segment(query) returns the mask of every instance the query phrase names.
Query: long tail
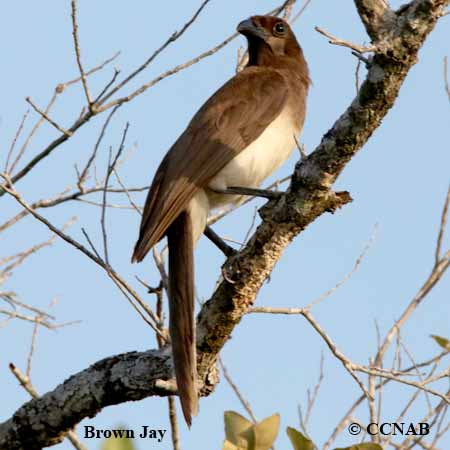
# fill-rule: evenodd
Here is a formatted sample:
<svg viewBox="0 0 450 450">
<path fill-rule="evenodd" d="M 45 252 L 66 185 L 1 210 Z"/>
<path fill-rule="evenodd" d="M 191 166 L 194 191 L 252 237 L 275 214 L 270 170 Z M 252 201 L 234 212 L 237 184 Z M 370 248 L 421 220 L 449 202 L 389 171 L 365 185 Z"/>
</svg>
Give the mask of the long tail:
<svg viewBox="0 0 450 450">
<path fill-rule="evenodd" d="M 169 329 L 171 338 L 174 364 L 179 396 L 183 412 L 186 422 L 190 427 L 192 416 L 197 414 L 198 406 L 198 396 L 195 382 L 197 374 L 196 363 L 195 329 L 194 316 L 194 272 L 193 249 L 193 230 L 191 218 L 188 211 L 183 211 L 170 226 L 167 233 L 169 252 L 169 310 L 170 314 Z"/>
</svg>

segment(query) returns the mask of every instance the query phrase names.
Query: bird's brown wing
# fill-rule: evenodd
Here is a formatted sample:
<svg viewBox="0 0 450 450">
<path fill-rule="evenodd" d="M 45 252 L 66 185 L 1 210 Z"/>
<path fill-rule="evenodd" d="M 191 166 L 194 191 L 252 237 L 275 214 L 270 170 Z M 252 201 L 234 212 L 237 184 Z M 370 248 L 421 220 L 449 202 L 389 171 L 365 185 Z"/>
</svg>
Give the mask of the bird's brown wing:
<svg viewBox="0 0 450 450">
<path fill-rule="evenodd" d="M 193 118 L 187 128 L 167 153 L 156 173 L 145 204 L 140 230 L 140 235 L 134 250 L 133 261 L 141 261 L 149 250 L 164 236 L 169 226 L 186 206 L 199 189 L 205 187 L 220 170 L 259 136 L 264 130 L 281 112 L 286 102 L 288 94 L 288 87 L 282 75 L 277 70 L 257 67 L 250 67 L 245 69 L 230 80 L 215 93 L 201 108 Z"/>
</svg>

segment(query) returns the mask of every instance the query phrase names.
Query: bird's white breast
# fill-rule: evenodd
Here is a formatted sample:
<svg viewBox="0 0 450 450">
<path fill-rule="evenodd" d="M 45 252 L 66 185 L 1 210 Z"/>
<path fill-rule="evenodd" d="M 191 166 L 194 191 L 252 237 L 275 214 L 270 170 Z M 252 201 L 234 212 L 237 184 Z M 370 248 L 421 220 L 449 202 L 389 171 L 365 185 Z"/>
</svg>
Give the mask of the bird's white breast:
<svg viewBox="0 0 450 450">
<path fill-rule="evenodd" d="M 288 159 L 296 145 L 295 137 L 299 131 L 298 126 L 293 119 L 289 110 L 285 108 L 273 122 L 264 130 L 262 134 L 230 162 L 211 180 L 209 187 L 212 191 L 225 189 L 229 187 L 257 187 Z M 239 196 L 223 195 L 207 192 L 211 208 L 238 201 Z"/>
</svg>

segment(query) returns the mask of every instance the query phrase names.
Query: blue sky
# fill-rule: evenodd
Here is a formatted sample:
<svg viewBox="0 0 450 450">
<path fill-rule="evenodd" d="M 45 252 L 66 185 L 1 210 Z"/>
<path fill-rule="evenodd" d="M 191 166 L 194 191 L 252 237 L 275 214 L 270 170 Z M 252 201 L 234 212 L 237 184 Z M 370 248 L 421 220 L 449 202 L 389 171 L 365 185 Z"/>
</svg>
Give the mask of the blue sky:
<svg viewBox="0 0 450 450">
<path fill-rule="evenodd" d="M 284 307 L 305 305 L 338 282 L 349 271 L 378 223 L 377 238 L 353 278 L 312 312 L 346 356 L 364 365 L 376 349 L 376 320 L 383 336 L 431 272 L 441 210 L 449 181 L 450 154 L 449 147 L 450 103 L 444 92 L 443 57 L 449 54 L 449 17 L 443 18 L 420 52 L 418 63 L 411 71 L 392 110 L 359 154 L 350 162 L 335 186 L 349 191 L 355 201 L 334 215 L 323 215 L 290 246 L 258 296 L 258 305 Z M 121 352 L 152 348 L 155 344 L 151 329 L 138 317 L 100 269 L 64 243 L 57 241 L 54 246 L 29 259 L 1 289 L 14 290 L 23 301 L 44 309 L 56 296 L 60 302 L 51 310 L 60 322 L 79 320 L 83 323 L 52 332 L 43 328 L 38 335 L 31 380 L 41 394 L 52 389 L 69 376 L 100 359 Z M 325 377 L 310 424 L 310 436 L 320 445 L 325 441 L 346 409 L 361 392 L 315 331 L 300 317 L 253 315 L 243 318 L 221 356 L 259 419 L 279 411 L 283 426 L 298 426 L 297 405 L 306 403 L 306 389 L 317 381 L 321 351 L 325 358 Z M 27 95 L 43 108 L 57 84 L 78 76 L 72 41 L 69 0 L 30 2 L 19 0 L 4 5 L 0 20 L 0 44 L 3 57 L 2 82 L 0 86 L 0 168 L 24 112 L 29 108 L 24 99 Z M 206 98 L 235 73 L 237 49 L 246 43 L 241 36 L 217 54 L 160 83 L 124 107 L 115 115 L 101 148 L 99 174 L 105 170 L 109 146 L 117 147 L 126 122 L 130 123 L 128 146 L 137 148 L 120 172 L 127 186 L 148 184 L 162 157 Z M 293 27 L 307 57 L 313 82 L 308 103 L 308 114 L 301 140 L 310 152 L 355 96 L 355 59 L 348 49 L 332 46 L 313 29 L 318 25 L 335 35 L 362 45 L 368 39 L 351 0 L 314 0 Z M 187 1 L 167 6 L 161 2 L 116 2 L 79 0 L 79 29 L 84 67 L 90 68 L 120 50 L 121 54 L 114 64 L 124 75 L 144 61 L 173 31 L 181 28 L 200 3 Z M 273 9 L 279 3 L 265 0 L 212 0 L 186 35 L 166 50 L 124 93 L 217 44 L 234 31 L 239 20 Z M 75 180 L 74 164 L 87 160 L 105 116 L 93 120 L 16 186 L 28 201 L 54 195 Z M 439 353 L 429 334 L 450 336 L 449 275 L 437 286 L 401 332 L 405 343 L 417 362 Z M 6 369 L 9 361 L 24 369 L 32 330 L 31 324 L 17 321 L 0 330 L 0 384 L 2 391 L 0 422 L 7 418 L 29 398 Z M 244 412 L 228 385 L 221 381 L 213 395 L 201 401 L 200 412 L 190 432 L 181 424 L 182 448 L 219 448 L 223 439 L 223 411 L 231 409 Z M 136 212 L 115 209 L 107 212 L 112 265 L 131 281 L 136 274 L 154 284 L 159 280 L 150 259 L 136 267 L 129 262 L 139 223 Z M 154 398 L 104 409 L 97 417 L 81 423 L 107 429 L 124 422 L 130 427 L 169 428 L 165 399 Z M 75 214 L 79 220 L 68 232 L 82 242 L 82 225 L 94 241 L 101 246 L 100 209 L 77 201 L 42 212 L 59 227 Z M 207 300 L 219 275 L 223 257 L 205 238 L 201 240 L 196 250 L 197 288 L 200 298 Z M 0 236 L 1 256 L 18 252 L 48 237 L 49 231 L 29 217 Z M 85 97 L 79 84 L 62 95 L 51 116 L 61 124 L 69 126 L 82 108 Z M 251 222 L 256 201 L 227 217 L 215 227 L 222 234 L 242 240 Z M 385 391 L 383 421 L 392 421 L 412 390 L 396 385 Z M 58 134 L 45 124 L 35 138 L 24 161 L 38 152 Z M 88 80 L 94 93 L 101 89 L 112 75 L 112 67 Z M 0 223 L 19 209 L 11 199 L 1 198 Z M 425 402 L 419 401 L 405 419 L 414 423 L 424 416 Z M 295 154 L 273 179 L 289 175 L 295 163 Z M 355 443 L 345 431 L 335 446 Z M 367 406 L 356 415 L 367 422 Z M 136 441 L 138 449 L 153 448 L 148 443 Z M 277 448 L 287 448 L 287 438 L 281 437 Z M 169 439 L 154 448 L 171 449 Z M 73 448 L 66 442 L 54 447 L 62 450 Z M 99 448 L 99 442 L 87 441 L 88 448 Z M 450 437 L 440 442 L 443 448 L 450 446 Z M 135 196 L 141 204 L 145 197 Z M 444 248 L 450 245 L 447 235 Z"/>
</svg>

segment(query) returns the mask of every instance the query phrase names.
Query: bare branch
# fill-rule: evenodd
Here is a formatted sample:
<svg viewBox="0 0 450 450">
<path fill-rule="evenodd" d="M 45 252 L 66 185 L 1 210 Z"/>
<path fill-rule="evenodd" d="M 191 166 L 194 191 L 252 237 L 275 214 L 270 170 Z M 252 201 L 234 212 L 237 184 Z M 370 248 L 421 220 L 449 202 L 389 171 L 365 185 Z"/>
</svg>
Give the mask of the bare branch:
<svg viewBox="0 0 450 450">
<path fill-rule="evenodd" d="M 52 315 L 51 315 L 44 311 L 35 307 L 28 305 L 22 302 L 21 302 L 15 298 L 15 294 L 10 292 L 1 292 L 0 295 L 1 296 L 5 299 L 6 299 L 8 303 L 13 304 L 33 312 L 42 317 L 45 317 L 52 320 L 56 320 L 56 318 Z"/>
<path fill-rule="evenodd" d="M 56 328 L 56 326 L 40 318 L 35 316 L 31 316 L 20 313 L 13 311 L 9 311 L 2 309 L 0 309 L 0 314 L 6 315 L 7 316 L 13 319 L 15 318 L 19 319 L 36 324 L 37 322 L 47 328 L 52 330 Z"/>
<path fill-rule="evenodd" d="M 42 199 L 31 204 L 30 207 L 34 210 L 42 208 L 50 208 L 72 200 L 79 200 L 86 195 L 94 193 L 103 192 L 103 186 L 96 186 L 89 188 L 83 188 L 70 194 L 66 194 L 71 188 L 66 189 L 62 192 L 49 199 Z M 14 225 L 29 214 L 28 210 L 23 210 L 15 216 L 0 225 L 0 232 Z M 144 192 L 148 190 L 148 186 L 144 186 L 146 187 L 136 188 L 118 189 L 108 188 L 108 193 L 123 194 L 134 192 Z"/>
<path fill-rule="evenodd" d="M 323 450 L 328 450 L 341 432 L 342 432 L 351 419 L 352 415 L 358 406 L 366 399 L 365 395 L 361 395 L 350 407 L 336 426 L 331 435 L 327 440 L 323 446 Z M 423 362 L 410 367 L 403 370 L 403 373 L 408 373 L 422 367 L 426 367 L 436 363 L 440 361 L 442 357 L 448 354 L 448 352 L 444 352 L 430 359 Z M 394 380 L 391 379 L 385 379 L 376 385 L 376 390 L 383 388 L 387 384 Z M 446 404 L 443 400 L 439 403 L 444 405 Z M 427 422 L 427 418 L 421 421 L 423 422 Z"/>
<path fill-rule="evenodd" d="M 130 81 L 149 66 L 159 54 L 167 48 L 170 44 L 174 42 L 182 36 L 185 32 L 194 22 L 202 11 L 211 0 L 204 0 L 200 6 L 188 22 L 187 21 L 180 31 L 175 32 L 140 66 L 109 92 L 100 102 L 103 103 L 112 96 L 116 93 Z M 109 105 L 108 107 L 103 107 L 101 110 L 108 109 Z"/>
<path fill-rule="evenodd" d="M 33 109 L 52 125 L 55 128 L 63 134 L 67 136 L 68 137 L 70 137 L 73 133 L 67 130 L 66 130 L 60 126 L 50 118 L 46 112 L 40 110 L 32 101 L 30 97 L 26 97 L 26 101 L 31 105 Z"/>
<path fill-rule="evenodd" d="M 98 65 L 86 72 L 85 75 L 87 77 L 101 70 L 113 61 L 119 56 L 121 52 L 117 51 L 112 57 L 108 58 L 104 61 Z M 73 79 L 69 81 L 61 83 L 58 84 L 55 89 L 56 92 L 61 93 L 69 86 L 77 83 L 81 80 L 81 76 Z"/>
<path fill-rule="evenodd" d="M 378 352 L 375 360 L 377 365 L 382 360 L 394 337 L 397 335 L 398 331 L 406 322 L 436 284 L 441 278 L 450 265 L 450 250 L 435 266 L 427 279 L 397 321 L 396 321 L 387 334 Z"/>
<path fill-rule="evenodd" d="M 446 226 L 448 218 L 450 203 L 450 183 L 449 186 L 443 209 L 442 210 L 441 218 L 436 247 L 435 256 L 435 266 L 439 265 L 439 261 L 444 257 L 441 255 L 442 251 L 442 244 Z"/>
<path fill-rule="evenodd" d="M 96 109 L 98 113 L 102 112 L 112 107 L 126 103 L 132 100 L 136 97 L 166 78 L 192 66 L 202 60 L 216 53 L 231 42 L 234 39 L 238 36 L 238 32 L 234 34 L 209 50 L 204 52 L 197 56 L 162 73 L 157 77 L 150 81 L 144 84 L 139 88 L 130 94 L 126 96 L 117 99 L 105 104 L 104 103 L 110 96 L 109 94 L 102 98 L 100 102 L 101 106 Z"/>
<path fill-rule="evenodd" d="M 319 297 L 307 305 L 306 308 L 310 308 L 318 304 L 331 295 L 350 279 L 351 277 L 358 269 L 365 256 L 375 241 L 378 229 L 378 224 L 376 224 L 369 240 L 358 257 L 357 258 L 353 267 L 335 286 L 324 293 Z"/>
<path fill-rule="evenodd" d="M 104 252 L 104 259 L 107 265 L 109 266 L 108 246 L 107 237 L 106 225 L 105 221 L 106 211 L 107 188 L 111 174 L 115 167 L 123 151 L 126 138 L 129 127 L 129 123 L 127 123 L 124 130 L 122 135 L 122 139 L 119 147 L 113 160 L 111 162 L 112 156 L 110 148 L 109 157 L 107 171 L 104 182 L 103 195 L 102 201 L 101 224 L 103 238 Z"/>
<path fill-rule="evenodd" d="M 93 149 L 92 153 L 78 178 L 78 186 L 81 192 L 83 189 L 83 184 L 87 177 L 90 168 L 97 155 L 98 150 L 101 143 L 104 137 L 106 131 L 114 114 L 115 114 L 119 107 L 113 108 L 107 117 L 102 127 L 96 142 Z"/>
<path fill-rule="evenodd" d="M 164 72 L 154 79 L 144 84 L 139 88 L 130 94 L 105 104 L 103 103 L 114 94 L 126 83 L 147 67 L 147 66 L 169 43 L 173 42 L 173 35 L 177 39 L 181 34 L 174 33 L 146 62 L 103 98 L 100 102 L 101 106 L 97 108 L 97 112 L 101 112 L 110 108 L 116 105 L 120 105 L 130 101 L 164 79 L 177 73 L 180 71 L 185 69 L 214 54 L 227 45 L 238 36 L 237 31 L 217 45 L 206 51 L 194 58 L 176 66 Z M 292 0 L 286 0 L 281 6 L 274 9 L 268 14 L 278 14 L 284 10 L 286 6 L 290 4 Z M 209 1 L 210 0 L 205 0 L 197 12 L 193 19 L 195 19 L 198 14 Z M 183 33 L 186 28 L 183 28 L 179 33 Z M 194 21 L 193 20 L 189 22 L 185 26 L 192 23 Z"/>
<path fill-rule="evenodd" d="M 113 172 L 120 186 L 125 193 L 132 208 L 140 215 L 142 215 L 142 208 L 139 207 L 133 200 L 130 192 L 126 187 L 119 176 L 119 175 L 116 169 L 113 169 Z"/>
<path fill-rule="evenodd" d="M 248 312 L 253 313 L 285 314 L 295 314 L 302 315 L 313 327 L 319 334 L 325 342 L 333 354 L 342 364 L 356 382 L 368 399 L 372 398 L 369 392 L 356 374 L 356 370 L 362 370 L 362 366 L 356 365 L 342 353 L 324 330 L 312 316 L 308 308 L 282 308 L 260 307 L 249 308 Z"/>
<path fill-rule="evenodd" d="M 36 390 L 31 383 L 29 373 L 25 375 L 21 373 L 19 369 L 14 365 L 10 362 L 9 367 L 11 371 L 16 378 L 24 389 L 29 393 L 31 397 L 37 399 L 39 396 Z M 80 450 L 88 450 L 80 440 L 74 430 L 69 430 L 67 433 L 67 438 L 72 444 L 75 449 Z"/>
<path fill-rule="evenodd" d="M 311 223 L 326 211 L 333 211 L 351 201 L 348 193 L 335 193 L 330 188 L 348 162 L 365 143 L 383 119 L 394 102 L 404 78 L 417 59 L 417 54 L 427 35 L 431 32 L 449 0 L 416 0 L 408 5 L 392 26 L 392 38 L 385 43 L 391 52 L 381 55 L 375 54 L 366 79 L 354 101 L 323 138 L 321 143 L 306 159 L 297 165 L 289 191 L 266 205 L 260 211 L 263 221 L 245 247 L 236 255 L 227 260 L 224 267 L 229 277 L 220 282 L 211 299 L 203 305 L 198 317 L 197 338 L 199 383 L 203 395 L 207 395 L 218 381 L 213 373 L 218 353 L 228 339 L 234 328 L 252 305 L 260 288 L 287 246 Z M 25 447 L 30 442 L 41 445 L 57 440 L 62 433 L 87 415 L 93 416 L 101 408 L 110 404 L 155 394 L 166 395 L 173 392 L 173 382 L 169 381 L 170 365 L 166 364 L 170 357 L 159 350 L 143 354 L 136 353 L 116 356 L 103 361 L 75 376 L 51 393 L 22 407 L 11 420 L 0 426 L 0 447 L 6 446 L 12 450 Z M 352 370 L 380 377 L 398 379 L 398 375 L 387 371 L 359 366 L 349 366 Z M 53 410 L 55 403 L 64 407 L 59 408 L 51 430 L 42 426 Z M 402 378 L 401 383 L 425 390 L 448 401 L 446 397 L 420 384 Z M 12 191 L 9 183 L 2 187 L 7 192 Z M 114 395 L 110 395 L 111 386 L 115 387 Z M 69 407 L 77 404 L 77 412 Z M 371 1 L 373 6 L 379 1 Z"/>
<path fill-rule="evenodd" d="M 300 9 L 293 18 L 292 17 L 291 23 L 293 23 L 300 18 L 300 17 L 304 12 L 311 2 L 311 0 L 305 0 L 304 3 Z"/>
<path fill-rule="evenodd" d="M 80 73 L 82 83 L 83 87 L 86 97 L 89 108 L 92 109 L 93 103 L 91 95 L 88 86 L 86 76 L 81 61 L 81 54 L 78 35 L 77 12 L 77 4 L 76 0 L 71 0 L 71 7 L 72 11 L 71 15 L 72 21 L 72 31 L 74 43 L 74 47 L 76 56 L 77 63 Z"/>
<path fill-rule="evenodd" d="M 27 118 L 29 113 L 29 109 L 24 115 L 14 137 L 7 155 L 4 171 L 7 173 L 9 172 L 8 168 L 10 159 L 13 153 L 15 146 L 20 135 L 22 131 Z"/>
<path fill-rule="evenodd" d="M 8 276 L 10 272 L 19 266 L 30 256 L 34 254 L 43 248 L 52 245 L 56 238 L 56 236 L 52 236 L 52 237 L 45 241 L 35 245 L 24 251 L 18 253 L 14 255 L 3 258 L 0 262 L 0 266 L 9 262 L 11 263 L 0 271 L 0 281 Z M 72 217 L 62 228 L 62 231 L 66 229 L 70 226 L 76 221 L 76 217 Z"/>
<path fill-rule="evenodd" d="M 340 39 L 332 35 L 320 27 L 316 26 L 315 29 L 318 32 L 328 38 L 330 44 L 346 47 L 353 50 L 358 53 L 361 54 L 369 52 L 377 52 L 377 47 L 373 45 L 364 47 L 365 46 L 360 46 L 352 43 L 348 41 Z"/>
<path fill-rule="evenodd" d="M 45 119 L 41 114 L 40 120 L 38 120 L 26 139 L 13 163 L 11 166 L 10 171 L 8 171 L 12 173 L 25 152 L 34 135 L 38 129 Z M 80 81 L 82 77 L 78 77 L 69 81 L 58 84 L 55 89 L 52 97 L 44 111 L 45 114 L 48 115 L 55 102 L 57 98 L 67 87 L 76 83 Z M 120 52 L 118 52 L 97 66 L 89 70 L 86 74 L 86 76 L 93 74 L 102 69 L 111 62 L 117 58 Z M 2 193 L 0 190 L 0 197 Z"/>
<path fill-rule="evenodd" d="M 113 76 L 111 79 L 100 92 L 96 98 L 94 100 L 94 104 L 97 104 L 107 92 L 109 89 L 115 82 L 120 72 L 119 70 L 115 69 L 114 72 Z"/>
<path fill-rule="evenodd" d="M 306 434 L 308 434 L 307 431 L 309 420 L 311 416 L 320 388 L 324 379 L 324 355 L 321 351 L 321 356 L 319 370 L 319 374 L 317 382 L 314 388 L 311 396 L 310 392 L 308 388 L 306 415 L 305 413 L 304 419 L 302 414 L 300 422 L 301 420 L 302 427 Z M 301 413 L 301 409 L 299 407 L 299 413 Z"/>
<path fill-rule="evenodd" d="M 241 404 L 249 415 L 253 423 L 257 423 L 256 415 L 254 414 L 249 402 L 246 400 L 238 387 L 234 382 L 231 377 L 229 373 L 227 368 L 223 362 L 222 358 L 219 356 L 218 360 L 223 372 L 225 378 L 228 383 L 236 395 L 239 400 Z"/>
<path fill-rule="evenodd" d="M 95 114 L 100 113 L 110 108 L 127 102 L 156 84 L 163 79 L 189 67 L 203 59 L 214 54 L 231 42 L 239 33 L 235 33 L 209 50 L 192 59 L 165 72 L 129 95 L 110 102 L 104 105 L 104 103 L 111 93 L 103 97 L 100 102 L 101 106 L 96 105 Z M 38 164 L 53 152 L 57 148 L 66 141 L 69 137 L 64 134 L 53 141 L 43 150 L 30 161 L 23 169 L 13 176 L 12 181 L 14 184 L 25 176 Z M 91 120 L 95 112 L 91 108 L 86 113 L 82 113 L 78 119 L 74 123 L 67 131 L 73 134 L 81 127 Z M 284 10 L 284 9 L 289 0 L 284 2 L 281 6 L 274 9 L 269 13 L 277 14 Z M 7 192 L 0 187 L 0 197 Z"/>
<path fill-rule="evenodd" d="M 29 353 L 27 359 L 26 377 L 29 379 L 31 375 L 31 373 L 32 359 L 35 351 L 36 345 L 36 341 L 39 325 L 39 320 L 36 320 L 33 329 L 32 337 L 30 347 Z"/>
<path fill-rule="evenodd" d="M 160 332 L 155 324 L 159 324 L 159 320 L 154 313 L 120 275 L 118 274 L 97 255 L 91 252 L 78 242 L 58 229 L 42 216 L 30 207 L 14 188 L 8 176 L 4 174 L 0 174 L 7 182 L 9 187 L 4 185 L 3 189 L 14 198 L 32 215 L 65 241 L 80 251 L 106 271 L 108 275 L 125 296 L 135 310 L 139 312 L 141 316 L 152 328 L 156 333 L 160 334 Z M 149 321 L 141 312 L 139 308 L 142 308 L 152 321 Z M 133 302 L 136 301 L 137 305 Z"/>
<path fill-rule="evenodd" d="M 444 58 L 444 81 L 445 91 L 448 97 L 448 98 L 450 102 L 450 87 L 448 75 L 448 60 L 447 56 L 445 57 Z"/>
<path fill-rule="evenodd" d="M 168 399 L 169 417 L 171 428 L 171 434 L 173 450 L 181 450 L 179 434 L 178 424 L 176 412 L 176 402 L 174 396 L 169 396 Z"/>
</svg>

